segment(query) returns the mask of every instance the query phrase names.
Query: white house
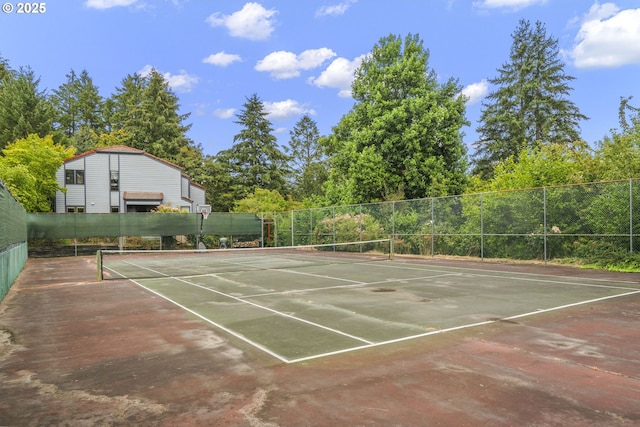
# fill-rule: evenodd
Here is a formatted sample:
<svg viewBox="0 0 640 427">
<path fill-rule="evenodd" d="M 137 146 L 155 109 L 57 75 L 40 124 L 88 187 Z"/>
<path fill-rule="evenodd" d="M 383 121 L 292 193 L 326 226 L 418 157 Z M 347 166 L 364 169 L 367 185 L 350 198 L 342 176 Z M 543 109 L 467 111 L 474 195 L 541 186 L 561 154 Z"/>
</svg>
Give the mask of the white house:
<svg viewBox="0 0 640 427">
<path fill-rule="evenodd" d="M 205 188 L 191 181 L 190 177 L 184 174 L 179 166 L 138 149 L 125 146 L 113 146 L 89 151 L 66 160 L 56 174 L 59 185 L 66 188 L 66 192 L 57 191 L 55 203 L 55 213 L 94 213 L 147 212 L 161 204 L 170 205 L 195 214 L 197 206 L 205 204 Z"/>
</svg>

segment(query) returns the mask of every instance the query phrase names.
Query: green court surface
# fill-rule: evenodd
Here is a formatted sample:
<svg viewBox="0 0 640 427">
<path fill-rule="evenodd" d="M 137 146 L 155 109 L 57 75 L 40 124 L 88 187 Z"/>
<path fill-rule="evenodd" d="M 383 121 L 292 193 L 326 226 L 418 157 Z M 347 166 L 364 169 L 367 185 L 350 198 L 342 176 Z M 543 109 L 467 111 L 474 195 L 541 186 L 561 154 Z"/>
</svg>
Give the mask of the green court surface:
<svg viewBox="0 0 640 427">
<path fill-rule="evenodd" d="M 613 282 L 579 278 L 442 267 L 402 259 L 334 263 L 328 258 L 324 264 L 314 263 L 280 264 L 277 258 L 255 258 L 248 252 L 225 260 L 216 271 L 203 272 L 182 260 L 153 260 L 129 258 L 110 264 L 109 272 L 116 277 L 134 268 L 151 271 L 158 277 L 130 279 L 150 291 L 180 306 L 192 314 L 286 363 L 292 363 L 359 349 L 414 339 L 458 329 L 475 327 L 494 322 L 509 320 L 567 307 L 640 292 L 640 285 L 630 282 Z M 158 266 L 172 262 L 186 274 L 160 273 Z M 238 264 L 242 264 L 242 270 L 236 272 Z"/>
</svg>

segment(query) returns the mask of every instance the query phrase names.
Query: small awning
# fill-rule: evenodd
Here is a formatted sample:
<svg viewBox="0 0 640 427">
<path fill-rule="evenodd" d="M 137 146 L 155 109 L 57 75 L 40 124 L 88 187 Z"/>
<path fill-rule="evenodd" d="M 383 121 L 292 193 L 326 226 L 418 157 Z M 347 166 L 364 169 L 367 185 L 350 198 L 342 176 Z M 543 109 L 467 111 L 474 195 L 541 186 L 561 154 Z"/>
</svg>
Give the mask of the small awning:
<svg viewBox="0 0 640 427">
<path fill-rule="evenodd" d="M 161 202 L 163 199 L 163 192 L 137 192 L 125 191 L 122 197 L 126 200 L 135 200 L 156 201 Z"/>
</svg>

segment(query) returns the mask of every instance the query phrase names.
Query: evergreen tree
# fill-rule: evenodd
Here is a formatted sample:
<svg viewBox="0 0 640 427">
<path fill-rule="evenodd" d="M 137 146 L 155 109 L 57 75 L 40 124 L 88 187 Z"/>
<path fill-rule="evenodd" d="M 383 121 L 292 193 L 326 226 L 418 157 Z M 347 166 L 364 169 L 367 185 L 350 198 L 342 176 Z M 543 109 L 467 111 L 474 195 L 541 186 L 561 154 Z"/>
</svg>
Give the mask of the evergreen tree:
<svg viewBox="0 0 640 427">
<path fill-rule="evenodd" d="M 139 109 L 142 103 L 143 92 L 146 86 L 145 79 L 136 73 L 135 74 L 126 76 L 122 81 L 120 86 L 116 88 L 115 92 L 105 103 L 105 111 L 104 115 L 107 123 L 108 130 L 117 130 L 126 127 L 130 121 L 135 119 L 134 113 Z"/>
<path fill-rule="evenodd" d="M 191 126 L 183 124 L 190 114 L 180 114 L 178 98 L 169 87 L 163 76 L 154 69 L 148 76 L 144 77 L 137 74 L 127 76 L 109 102 L 105 104 L 105 115 L 109 122 L 108 127 L 111 131 L 118 130 L 123 130 L 127 138 L 123 143 L 132 147 L 144 150 L 151 154 L 170 161 L 176 161 L 182 148 L 193 144 L 185 135 Z"/>
<path fill-rule="evenodd" d="M 328 140 L 331 169 L 330 177 L 326 184 L 326 195 L 331 203 L 357 203 L 402 198 L 417 198 L 461 193 L 465 185 L 466 153 L 460 130 L 465 123 L 465 100 L 459 95 L 461 88 L 453 78 L 442 84 L 438 83 L 436 73 L 428 67 L 429 53 L 418 36 L 409 34 L 405 39 L 391 35 L 380 39 L 356 73 L 352 87 L 355 104 L 351 111 L 341 119 Z"/>
<path fill-rule="evenodd" d="M 484 103 L 479 126 L 477 131 L 481 137 L 475 144 L 474 172 L 484 177 L 491 177 L 496 163 L 513 156 L 516 160 L 522 149 L 533 149 L 545 144 L 570 145 L 579 140 L 579 121 L 587 119 L 568 98 L 571 88 L 568 84 L 575 78 L 564 73 L 564 65 L 559 57 L 558 40 L 547 36 L 545 27 L 539 20 L 533 27 L 529 21 L 521 20 L 513 36 L 513 42 L 510 53 L 510 61 L 498 69 L 499 76 L 488 81 L 498 88 L 488 96 L 488 102 Z"/>
<path fill-rule="evenodd" d="M 0 90 L 1 90 L 3 82 L 11 77 L 12 73 L 8 60 L 0 56 Z"/>
<path fill-rule="evenodd" d="M 234 193 L 234 183 L 229 170 L 228 162 L 217 157 L 206 156 L 201 169 L 205 179 L 198 182 L 206 187 L 206 199 L 211 206 L 213 212 L 228 212 L 232 210 L 236 201 L 242 197 L 236 197 Z"/>
<path fill-rule="evenodd" d="M 81 128 L 86 128 L 85 131 L 92 130 L 96 132 L 104 132 L 104 125 L 102 116 L 103 106 L 103 100 L 87 71 L 83 70 L 79 76 L 72 69 L 67 76 L 67 82 L 62 85 L 56 90 L 54 90 L 51 99 L 52 103 L 56 110 L 56 122 L 66 137 L 71 138 L 77 135 Z"/>
<path fill-rule="evenodd" d="M 287 194 L 286 180 L 290 172 L 287 166 L 288 157 L 278 146 L 276 138 L 272 135 L 273 129 L 268 119 L 262 102 L 256 94 L 246 99 L 243 110 L 238 114 L 236 123 L 242 126 L 240 132 L 234 136 L 234 143 L 232 147 L 219 153 L 217 157 L 231 174 L 233 196 L 235 200 L 243 199 L 257 188 L 272 190 L 276 190 L 282 194 Z"/>
<path fill-rule="evenodd" d="M 71 137 L 69 141 L 71 146 L 75 147 L 78 153 L 83 153 L 91 150 L 99 146 L 100 135 L 104 135 L 104 133 L 98 133 L 87 126 L 81 126 Z"/>
<path fill-rule="evenodd" d="M 192 125 L 182 124 L 191 114 L 179 114 L 180 107 L 178 98 L 170 88 L 163 76 L 154 69 L 146 79 L 147 84 L 143 94 L 143 99 L 139 114 L 135 114 L 136 120 L 143 131 L 146 138 L 140 138 L 145 150 L 159 157 L 175 161 L 179 154 L 182 147 L 186 147 L 192 143 L 185 135 Z"/>
<path fill-rule="evenodd" d="M 13 73 L 9 72 L 3 82 L 0 91 L 0 149 L 14 142 L 31 134 L 36 134 L 41 137 L 45 137 L 53 132 L 53 125 L 54 111 L 46 96 L 45 92 L 38 89 L 40 79 L 36 78 L 31 68 L 20 68 L 19 72 Z"/>
<path fill-rule="evenodd" d="M 322 185 L 326 180 L 328 176 L 328 172 L 325 166 L 325 157 L 323 148 L 320 143 L 320 138 L 318 128 L 316 122 L 308 115 L 304 115 L 296 124 L 290 134 L 289 146 L 285 147 L 285 151 L 290 155 L 294 166 L 293 174 L 294 188 L 294 192 L 299 198 L 303 198 L 322 194 Z"/>
</svg>

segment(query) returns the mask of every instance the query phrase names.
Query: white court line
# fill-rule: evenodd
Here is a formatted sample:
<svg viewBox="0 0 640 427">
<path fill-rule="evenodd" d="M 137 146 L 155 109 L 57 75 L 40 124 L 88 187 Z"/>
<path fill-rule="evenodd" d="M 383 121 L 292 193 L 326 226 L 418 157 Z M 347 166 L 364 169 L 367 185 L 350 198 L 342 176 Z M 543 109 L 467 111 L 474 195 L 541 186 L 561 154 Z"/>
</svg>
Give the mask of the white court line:
<svg viewBox="0 0 640 427">
<path fill-rule="evenodd" d="M 261 305 L 250 301 L 246 301 L 238 297 L 186 280 L 182 278 L 174 277 L 167 275 L 163 273 L 147 267 L 137 265 L 130 262 L 126 262 L 127 264 L 141 268 L 163 276 L 167 278 L 170 278 L 207 291 L 212 292 L 231 299 L 235 300 L 244 304 L 253 306 L 273 313 L 280 316 L 288 318 L 338 334 L 359 341 L 369 344 L 373 343 L 372 341 L 353 335 L 313 322 L 285 313 Z M 215 277 L 224 280 L 224 278 L 213 275 Z M 145 289 L 149 289 L 146 286 Z"/>
<path fill-rule="evenodd" d="M 366 339 L 343 332 L 339 330 L 335 329 L 313 322 L 288 314 L 270 308 L 250 301 L 243 300 L 242 298 L 227 294 L 211 288 L 176 277 L 171 277 L 172 279 L 180 281 L 192 286 L 200 288 L 243 303 L 249 305 L 271 312 L 280 316 L 285 317 L 304 323 L 341 335 L 348 337 L 355 340 L 370 344 L 373 342 Z"/>
<path fill-rule="evenodd" d="M 466 270 L 474 273 L 458 273 L 463 274 L 484 277 L 506 279 L 516 279 L 526 281 L 571 285 L 576 286 L 591 287 L 611 289 L 628 290 L 630 291 L 639 290 L 638 288 L 619 286 L 600 285 L 568 281 L 543 279 L 532 277 L 520 277 L 521 275 L 525 275 L 543 277 L 551 277 L 560 278 L 565 276 L 558 276 L 530 273 L 522 273 L 504 272 L 506 275 L 494 275 L 482 273 L 486 270 L 480 270 L 454 267 L 457 269 Z M 444 273 L 448 272 L 452 274 L 452 270 L 431 269 L 427 268 L 407 267 L 395 265 L 390 265 L 379 263 L 373 263 L 376 267 L 405 269 L 425 271 L 434 271 Z M 587 278 L 587 280 L 602 281 L 610 284 L 613 281 L 605 279 Z M 614 282 L 622 283 L 637 284 L 637 282 L 625 281 L 616 281 Z"/>
<path fill-rule="evenodd" d="M 389 259 L 379 260 L 373 260 L 353 262 L 337 262 L 335 258 L 327 257 L 317 257 L 312 258 L 313 262 L 309 258 L 295 259 L 297 258 L 277 257 L 270 258 L 258 257 L 247 257 L 232 257 L 225 259 L 218 259 L 222 263 L 240 266 L 244 268 L 249 267 L 253 267 L 246 272 L 253 271 L 269 270 L 276 271 L 284 271 L 293 268 L 301 268 L 318 266 L 317 261 L 327 261 L 321 266 L 328 267 L 334 265 L 349 265 L 372 264 L 379 262 L 387 262 Z M 282 260 L 289 263 L 293 261 L 300 263 L 299 265 L 280 267 L 277 266 L 269 268 L 255 267 L 260 263 L 272 264 L 276 260 Z M 221 272 L 189 276 L 190 277 L 206 276 L 213 274 L 228 274 L 233 272 L 219 271 Z M 334 278 L 335 280 L 350 281 L 349 279 L 338 278 Z M 350 280 L 355 283 L 361 283 L 357 281 Z M 305 274 L 313 275 L 310 272 Z M 326 277 L 320 275 L 317 277 Z"/>
<path fill-rule="evenodd" d="M 355 347 L 340 350 L 296 359 L 289 360 L 287 363 L 296 363 L 358 350 L 391 344 L 420 338 L 432 335 L 464 329 L 485 325 L 502 321 L 515 319 L 567 308 L 596 302 L 640 293 L 640 289 L 636 291 L 589 300 L 545 309 L 540 309 L 536 311 L 512 316 L 506 317 L 500 319 L 487 321 L 464 325 L 432 331 L 421 334 L 409 336 L 391 340 Z"/>
<path fill-rule="evenodd" d="M 381 346 L 424 337 L 462 329 L 485 325 L 497 322 L 499 320 L 492 320 L 490 321 L 486 321 L 449 328 L 432 331 L 421 334 L 409 336 L 391 340 L 356 347 L 348 348 L 331 352 L 309 356 L 301 358 L 290 360 L 286 363 L 296 363 L 339 354 L 354 351 Z"/>
<path fill-rule="evenodd" d="M 516 272 L 512 272 L 506 271 L 477 269 L 465 267 L 457 267 L 435 266 L 425 265 L 426 268 L 412 267 L 406 267 L 399 262 L 395 263 L 391 260 L 390 265 L 383 265 L 383 263 L 373 263 L 373 265 L 391 268 L 408 269 L 426 271 L 451 272 L 457 270 L 461 270 L 474 272 L 488 272 L 501 273 L 513 277 L 517 276 L 556 277 L 571 277 L 569 276 L 560 276 L 542 273 Z M 592 281 L 609 283 L 613 282 L 620 283 L 627 283 L 636 285 L 640 284 L 638 281 L 614 280 L 603 278 L 586 278 Z M 496 276 L 500 278 L 504 276 Z"/>
<path fill-rule="evenodd" d="M 195 316 L 237 338 L 272 356 L 277 359 L 285 363 L 291 363 L 289 360 L 270 350 L 266 347 L 249 339 L 243 335 L 236 332 L 210 319 L 166 296 L 132 279 L 128 279 L 137 285 L 158 296 L 172 303 Z"/>
<path fill-rule="evenodd" d="M 437 278 L 455 275 L 456 276 L 461 275 L 461 273 L 452 273 L 448 274 L 444 274 L 433 276 L 428 276 L 399 279 L 390 279 L 372 282 L 360 282 L 352 281 L 356 283 L 349 285 L 341 285 L 303 289 L 297 289 L 274 292 L 267 292 L 258 294 L 244 295 L 239 298 L 251 298 L 274 295 L 283 295 L 302 293 L 328 290 L 335 289 L 344 289 L 362 287 L 366 287 L 374 285 L 391 284 L 398 282 L 420 280 Z M 306 275 L 334 280 L 347 280 L 345 279 L 336 278 L 329 276 L 324 276 L 295 271 L 285 270 L 277 270 L 290 273 Z"/>
</svg>

